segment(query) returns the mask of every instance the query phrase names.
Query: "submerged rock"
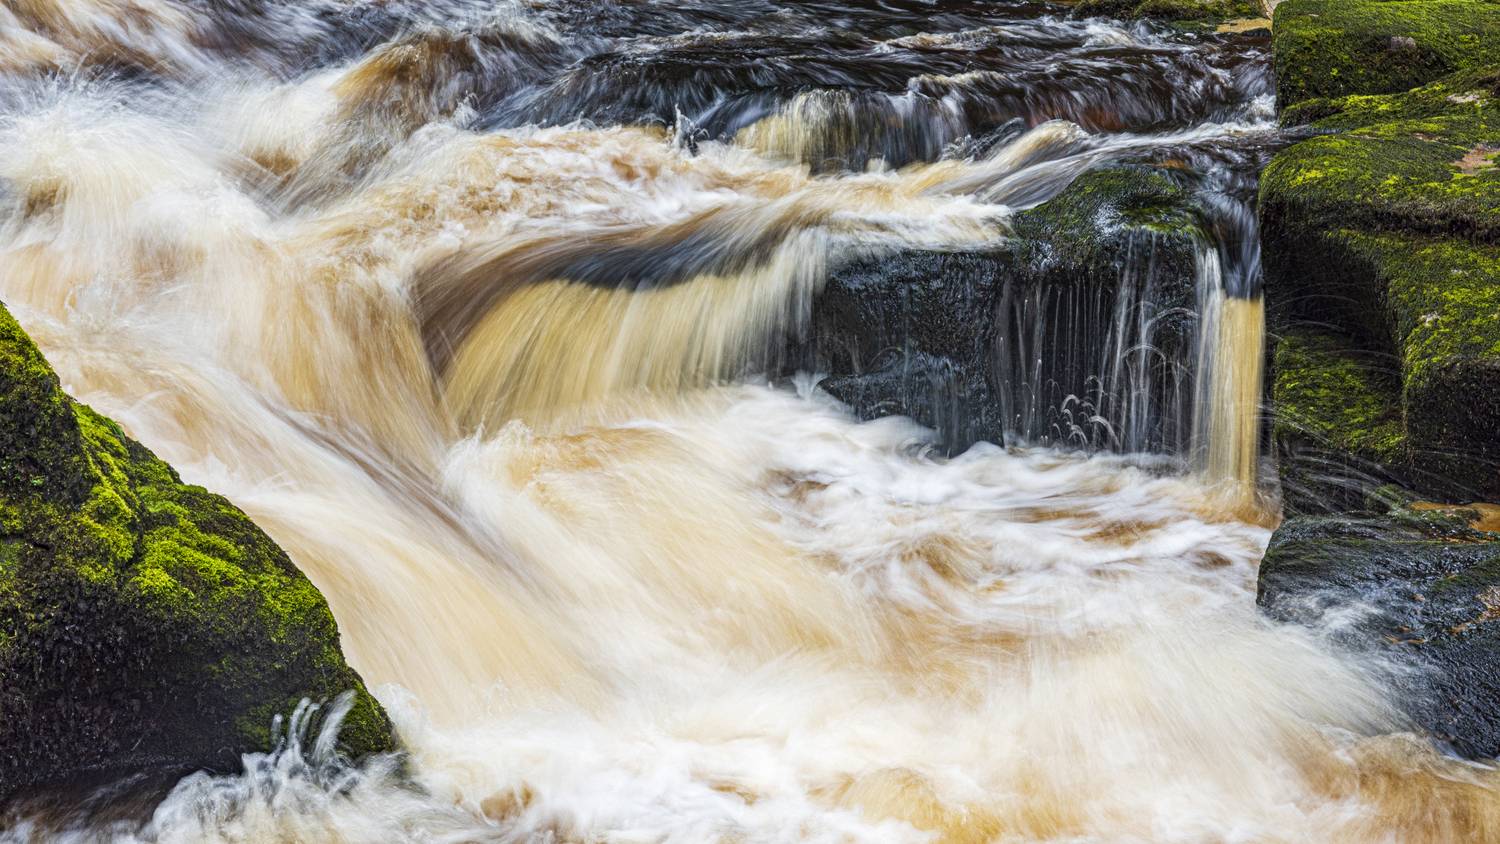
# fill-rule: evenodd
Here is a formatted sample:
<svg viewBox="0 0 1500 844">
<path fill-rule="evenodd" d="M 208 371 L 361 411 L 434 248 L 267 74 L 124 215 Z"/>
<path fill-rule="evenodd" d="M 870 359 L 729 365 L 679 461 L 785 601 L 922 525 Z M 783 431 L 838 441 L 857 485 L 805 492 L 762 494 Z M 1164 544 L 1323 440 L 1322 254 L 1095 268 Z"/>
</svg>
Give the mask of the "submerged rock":
<svg viewBox="0 0 1500 844">
<path fill-rule="evenodd" d="M 1345 516 L 1292 518 L 1276 532 L 1259 573 L 1258 602 L 1272 617 L 1331 629 L 1341 645 L 1374 656 L 1389 669 L 1402 703 L 1414 720 L 1455 752 L 1474 759 L 1500 756 L 1500 644 L 1500 535 L 1476 529 L 1481 513 L 1465 508 L 1422 509 L 1423 505 L 1397 501 L 1382 514 L 1356 519 Z"/>
<path fill-rule="evenodd" d="M 1457 71 L 1500 61 L 1500 5 L 1486 0 L 1285 0 L 1275 9 L 1274 48 L 1279 100 L 1284 108 L 1311 98 L 1401 92 Z"/>
<path fill-rule="evenodd" d="M 227 499 L 181 482 L 172 468 L 125 435 L 116 424 L 65 395 L 47 362 L 8 312 L 0 307 L 0 748 L 0 795 L 67 779 L 138 772 L 237 767 L 239 753 L 271 749 L 273 716 L 291 712 L 301 698 L 327 699 L 352 690 L 356 697 L 339 737 L 346 751 L 356 755 L 393 748 L 392 730 L 386 716 L 341 655 L 335 621 L 324 599 L 281 550 Z"/>
<path fill-rule="evenodd" d="M 1197 321 L 1193 315 L 1198 227 L 1187 191 L 1157 171 L 1122 167 L 1086 173 L 1054 199 L 1015 217 L 1013 237 L 987 251 L 956 253 L 913 251 L 867 257 L 836 268 L 814 308 L 813 367 L 830 375 L 821 385 L 865 417 L 905 414 L 937 430 L 945 447 L 958 451 L 979 440 L 1001 441 L 1010 433 L 1029 441 L 1147 450 L 1174 446 L 1188 434 L 1178 404 Z"/>
</svg>

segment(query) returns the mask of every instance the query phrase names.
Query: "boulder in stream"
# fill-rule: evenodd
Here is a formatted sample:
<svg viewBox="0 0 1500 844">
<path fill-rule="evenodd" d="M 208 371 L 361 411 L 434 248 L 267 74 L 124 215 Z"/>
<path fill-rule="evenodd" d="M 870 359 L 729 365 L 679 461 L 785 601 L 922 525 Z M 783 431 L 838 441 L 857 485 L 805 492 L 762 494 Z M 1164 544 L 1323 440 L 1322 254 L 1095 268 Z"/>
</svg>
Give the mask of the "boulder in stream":
<svg viewBox="0 0 1500 844">
<path fill-rule="evenodd" d="M 1272 617 L 1317 626 L 1344 646 L 1377 658 L 1414 721 L 1457 754 L 1481 759 L 1500 752 L 1500 506 L 1483 502 L 1500 500 L 1500 167 L 1500 4 L 1465 0 L 1287 0 L 1277 9 L 1275 49 L 1285 125 L 1306 125 L 1310 137 L 1280 153 L 1263 173 L 1260 206 L 1268 309 L 1278 341 L 1272 372 L 1273 427 L 1287 519 L 1275 533 L 1260 571 L 1259 603 Z"/>
<path fill-rule="evenodd" d="M 1172 451 L 1188 433 L 1180 402 L 1196 329 L 1194 310 L 1198 227 L 1188 191 L 1161 172 L 1147 168 L 1113 167 L 1083 174 L 1056 198 L 1015 216 L 1012 236 L 987 251 L 878 253 L 835 268 L 813 311 L 813 368 L 830 375 L 820 385 L 866 418 L 903 414 L 937 430 L 943 447 L 957 452 L 982 439 L 1001 443 L 1008 433 L 1039 442 Z"/>
<path fill-rule="evenodd" d="M 1353 519 L 1347 515 L 1298 517 L 1288 520 L 1276 533 L 1259 572 L 1258 602 L 1268 614 L 1282 620 L 1312 624 L 1332 631 L 1336 643 L 1377 658 L 1400 693 L 1400 700 L 1411 717 L 1455 753 L 1472 758 L 1500 757 L 1500 643 L 1500 540 L 1500 508 L 1435 507 L 1395 497 L 1388 488 L 1373 496 L 1386 512 Z"/>
<path fill-rule="evenodd" d="M 1261 209 L 1267 288 L 1274 321 L 1281 330 L 1311 325 L 1340 334 L 1365 355 L 1385 356 L 1399 377 L 1398 392 L 1412 483 L 1424 493 L 1451 498 L 1500 498 L 1500 225 L 1500 66 L 1460 73 L 1405 94 L 1312 101 L 1290 111 L 1294 117 L 1317 117 L 1314 128 L 1334 132 L 1298 143 L 1276 157 L 1262 176 Z"/>
<path fill-rule="evenodd" d="M 1402 92 L 1449 74 L 1500 60 L 1500 4 L 1486 0 L 1285 0 L 1275 9 L 1274 50 L 1279 100 L 1284 108 L 1311 98 Z"/>
<path fill-rule="evenodd" d="M 0 747 L 0 796 L 57 782 L 153 771 L 169 775 L 196 768 L 237 769 L 241 752 L 271 750 L 273 717 L 291 713 L 303 697 L 321 701 L 349 692 L 355 696 L 339 737 L 344 749 L 353 756 L 393 748 L 392 725 L 341 654 L 336 623 L 323 597 L 274 542 L 225 498 L 182 482 L 172 468 L 123 433 L 115 423 L 66 396 L 45 359 L 9 313 L 0 307 Z"/>
</svg>

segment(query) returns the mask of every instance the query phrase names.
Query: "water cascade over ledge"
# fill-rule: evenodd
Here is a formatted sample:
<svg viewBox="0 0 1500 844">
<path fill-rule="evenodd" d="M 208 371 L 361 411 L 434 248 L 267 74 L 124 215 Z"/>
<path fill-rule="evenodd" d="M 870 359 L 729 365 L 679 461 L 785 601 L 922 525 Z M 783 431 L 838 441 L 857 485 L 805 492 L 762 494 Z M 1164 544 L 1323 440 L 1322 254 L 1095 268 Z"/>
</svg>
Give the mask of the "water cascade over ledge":
<svg viewBox="0 0 1500 844">
<path fill-rule="evenodd" d="M 1393 704 L 1386 667 L 1335 651 L 1317 631 L 1276 624 L 1255 611 L 1255 571 L 1277 517 L 1259 473 L 1265 330 L 1251 198 L 1261 154 L 1276 143 L 1265 38 L 1068 15 L 1064 6 L 1015 0 L 867 4 L 656 2 L 190 4 L 164 0 L 72 0 L 0 11 L 0 296 L 77 397 L 115 419 L 191 481 L 226 494 L 266 530 L 329 599 L 348 656 L 393 717 L 409 758 L 342 759 L 297 711 L 279 751 L 245 757 L 243 771 L 195 772 L 160 794 L 107 785 L 129 811 L 72 796 L 0 816 L 0 841 L 1112 842 L 1500 840 L 1494 771 L 1444 757 Z M 840 272 L 915 255 L 986 256 L 1018 240 L 1018 218 L 1109 167 L 1149 173 L 1187 198 L 1189 266 L 1153 274 L 1149 236 L 1103 287 L 1069 287 L 983 270 L 995 306 L 964 323 L 981 325 L 993 434 L 958 447 L 904 415 L 858 414 L 819 387 L 816 310 Z"/>
</svg>

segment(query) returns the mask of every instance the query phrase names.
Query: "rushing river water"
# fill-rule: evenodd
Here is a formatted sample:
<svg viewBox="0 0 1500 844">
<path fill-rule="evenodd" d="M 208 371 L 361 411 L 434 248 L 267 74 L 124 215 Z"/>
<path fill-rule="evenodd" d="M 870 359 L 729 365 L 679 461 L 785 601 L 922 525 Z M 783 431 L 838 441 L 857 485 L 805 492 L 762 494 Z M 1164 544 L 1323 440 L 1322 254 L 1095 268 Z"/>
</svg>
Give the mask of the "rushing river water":
<svg viewBox="0 0 1500 844">
<path fill-rule="evenodd" d="M 1261 149 L 1275 142 L 1265 39 L 1066 17 L 1066 8 L 1018 0 L 495 2 L 63 0 L 0 4 L 0 294 L 55 365 L 68 391 L 113 417 L 192 480 L 229 496 L 275 537 L 330 600 L 348 656 L 388 708 L 411 755 L 349 767 L 313 735 L 227 775 L 197 774 L 146 798 L 129 785 L 6 821 L 5 840 L 671 842 L 1389 842 L 1500 840 L 1500 806 L 1488 769 L 1445 759 L 1396 710 L 1375 667 L 1332 652 L 1314 632 L 1269 623 L 1254 608 L 1255 572 L 1276 515 L 1254 486 L 1262 322 L 1246 200 Z M 1240 240 L 1202 255 L 1190 445 L 1158 455 L 1063 451 L 1018 441 L 940 458 L 927 431 L 897 417 L 861 423 L 804 375 L 780 378 L 770 351 L 806 327 L 811 302 L 838 261 L 906 249 L 979 249 L 1005 236 L 1008 217 L 1055 194 L 1090 166 L 1144 159 L 1181 167 Z"/>
</svg>

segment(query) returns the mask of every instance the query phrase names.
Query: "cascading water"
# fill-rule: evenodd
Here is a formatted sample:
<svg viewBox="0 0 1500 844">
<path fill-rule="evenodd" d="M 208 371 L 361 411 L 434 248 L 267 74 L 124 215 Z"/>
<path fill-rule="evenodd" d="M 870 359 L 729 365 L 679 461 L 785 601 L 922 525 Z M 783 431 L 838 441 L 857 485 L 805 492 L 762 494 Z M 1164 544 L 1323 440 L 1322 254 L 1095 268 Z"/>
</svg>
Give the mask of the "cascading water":
<svg viewBox="0 0 1500 844">
<path fill-rule="evenodd" d="M 1114 433 L 1073 442 L 1132 454 L 1052 449 L 1052 423 L 1012 426 L 1026 441 L 934 458 L 931 433 L 899 417 L 860 423 L 804 375 L 778 377 L 833 267 L 915 249 L 952 253 L 993 247 L 1015 211 L 1047 200 L 1088 168 L 1116 161 L 1175 161 L 1204 174 L 1271 138 L 1264 50 L 1253 39 L 1065 17 L 1043 2 L 658 2 L 180 4 L 171 0 L 71 0 L 2 6 L 0 293 L 77 397 L 108 413 L 192 480 L 229 495 L 277 540 L 330 600 L 350 658 L 390 710 L 411 758 L 347 763 L 293 717 L 290 743 L 233 774 L 195 773 L 164 795 L 128 796 L 133 785 L 0 815 L 6 841 L 1254 841 L 1456 841 L 1500 838 L 1493 772 L 1443 758 L 1393 707 L 1375 667 L 1332 652 L 1316 634 L 1263 620 L 1254 609 L 1255 568 L 1273 520 L 1253 498 L 1261 335 L 1253 240 L 1207 187 L 1194 342 L 1160 364 L 1146 275 L 1074 300 L 1017 299 L 1000 322 L 1030 333 L 1001 347 L 1021 374 L 1057 332 L 1082 351 L 1054 356 L 1097 388 L 1088 412 Z M 1038 387 L 1011 419 L 1048 419 L 1069 396 Z"/>
</svg>

